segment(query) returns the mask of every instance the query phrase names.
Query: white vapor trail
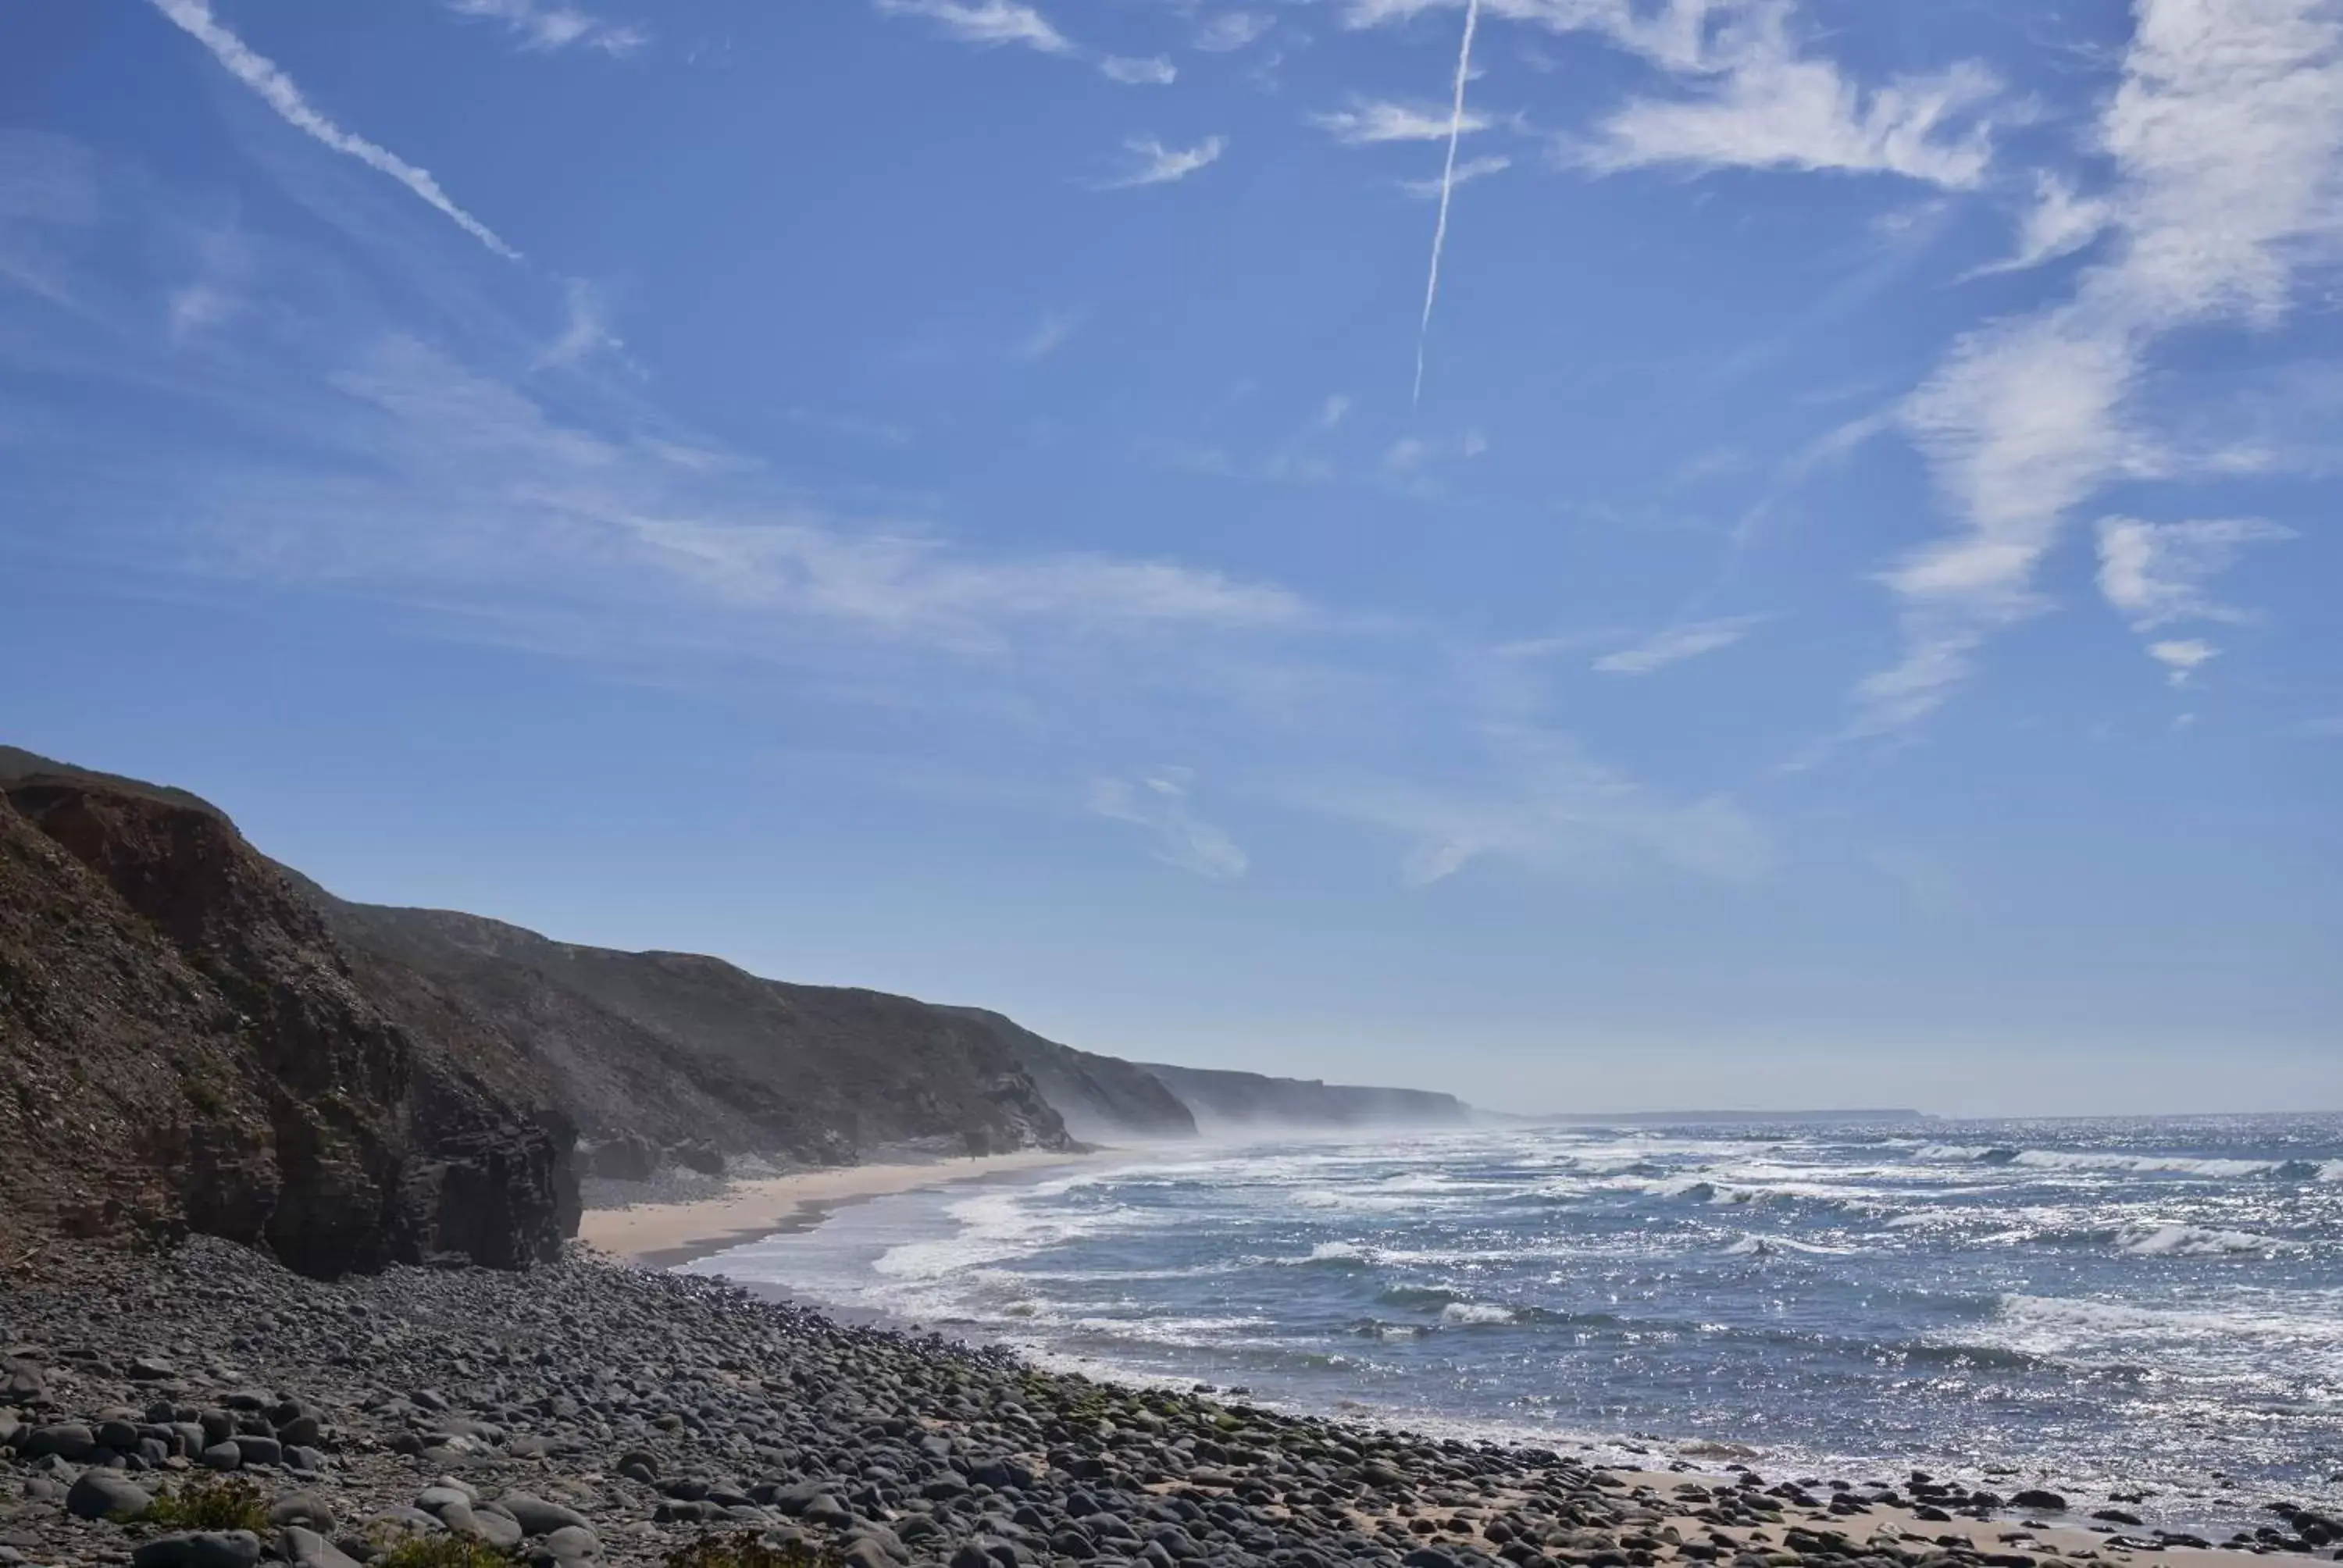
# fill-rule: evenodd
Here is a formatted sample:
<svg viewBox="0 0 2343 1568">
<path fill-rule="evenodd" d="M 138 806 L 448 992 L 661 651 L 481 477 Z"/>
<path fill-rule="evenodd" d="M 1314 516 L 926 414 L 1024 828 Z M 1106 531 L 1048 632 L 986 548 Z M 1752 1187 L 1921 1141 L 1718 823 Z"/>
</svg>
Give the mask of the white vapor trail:
<svg viewBox="0 0 2343 1568">
<path fill-rule="evenodd" d="M 1477 24 L 1479 0 L 1467 0 L 1462 43 L 1453 87 L 1452 112 L 1427 286 L 1420 326 L 1412 401 L 1420 404 L 1429 330 L 1435 301 L 1451 201 L 1454 186 L 1457 151 L 1464 123 L 1464 105 L 1473 43 Z"/>
<path fill-rule="evenodd" d="M 353 157 L 397 181 L 498 256 L 518 261 L 519 253 L 452 201 L 427 171 L 407 163 L 378 145 L 345 131 L 312 106 L 288 75 L 271 61 L 254 51 L 214 17 L 207 0 L 152 0 L 163 15 L 201 43 L 232 75 L 249 88 L 287 123 L 333 150 Z"/>
</svg>

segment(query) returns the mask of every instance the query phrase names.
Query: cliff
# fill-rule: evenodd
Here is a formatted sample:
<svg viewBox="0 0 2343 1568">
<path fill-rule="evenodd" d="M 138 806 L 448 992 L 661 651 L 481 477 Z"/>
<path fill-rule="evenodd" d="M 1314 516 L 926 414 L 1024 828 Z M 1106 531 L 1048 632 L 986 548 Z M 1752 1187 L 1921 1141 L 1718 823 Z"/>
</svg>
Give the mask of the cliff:
<svg viewBox="0 0 2343 1568">
<path fill-rule="evenodd" d="M 315 906 L 215 809 L 186 794 L 88 775 L 15 752 L 0 758 L 0 1146 L 10 1152 L 4 1222 L 82 1233 L 203 1231 L 267 1248 L 297 1271 L 321 1275 L 448 1255 L 506 1267 L 550 1257 L 576 1224 L 569 1125 L 499 1061 L 504 1041 L 419 1040 L 373 1004 Z"/>
<path fill-rule="evenodd" d="M 380 907 L 327 900 L 325 910 L 348 944 L 390 967 L 426 977 L 442 998 L 459 999 L 522 1046 L 586 1134 L 598 1141 L 769 1155 L 833 1163 L 891 1143 L 940 1140 L 952 1148 L 987 1151 L 1071 1146 L 1067 1126 L 1003 1031 L 977 1016 L 880 992 L 765 980 L 714 958 L 664 952 L 632 953 L 556 941 L 518 927 L 458 912 Z M 401 997 L 397 1005 L 419 1017 L 420 1000 Z"/>
<path fill-rule="evenodd" d="M 1261 1127 L 1335 1130 L 1392 1126 L 1463 1126 L 1474 1120 L 1471 1107 L 1447 1094 L 1411 1090 L 1326 1084 L 1321 1081 L 1275 1078 L 1247 1072 L 1145 1064 L 1145 1070 L 1161 1080 L 1193 1113 L 1200 1130 L 1208 1133 Z"/>
<path fill-rule="evenodd" d="M 580 1136 L 588 1173 L 640 1178 L 666 1161 L 719 1171 L 731 1154 L 835 1164 L 903 1144 L 978 1152 L 1192 1137 L 1201 1130 L 1463 1123 L 1472 1113 L 1449 1096 L 1133 1063 L 1049 1040 L 997 1013 L 867 990 L 766 980 L 712 957 L 573 945 L 478 915 L 346 902 L 256 851 L 224 814 L 196 796 L 0 748 L 0 1141 L 18 1164 L 0 1221 L 76 1231 L 203 1231 L 271 1249 L 295 1269 L 322 1274 L 447 1254 L 509 1267 L 550 1256 L 575 1227 Z"/>
<path fill-rule="evenodd" d="M 945 1009 L 987 1030 L 1011 1050 L 1051 1105 L 1057 1109 L 1072 1136 L 1093 1142 L 1192 1137 L 1199 1130 L 1191 1109 L 1150 1070 L 1122 1060 L 1082 1050 L 1044 1039 L 999 1013 L 969 1008 Z"/>
</svg>

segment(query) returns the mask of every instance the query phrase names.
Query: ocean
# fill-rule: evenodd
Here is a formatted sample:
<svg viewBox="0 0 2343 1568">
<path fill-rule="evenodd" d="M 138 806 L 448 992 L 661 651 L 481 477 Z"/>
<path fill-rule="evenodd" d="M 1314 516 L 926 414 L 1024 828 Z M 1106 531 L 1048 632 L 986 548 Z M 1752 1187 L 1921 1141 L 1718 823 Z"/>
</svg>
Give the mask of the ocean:
<svg viewBox="0 0 2343 1568">
<path fill-rule="evenodd" d="M 1016 1347 L 1048 1363 L 1103 1376 L 1209 1384 L 1275 1404 L 1415 1428 L 1572 1446 L 1653 1467 L 1678 1458 L 1817 1479 L 1884 1480 L 1916 1467 L 1981 1485 L 2040 1483 L 2191 1528 L 2267 1523 L 2266 1502 L 2343 1504 L 2343 1116 L 1906 1123 L 1872 1128 L 1704 1125 L 1402 1131 L 1139 1151 L 1024 1181 L 885 1199 L 690 1265 L 847 1311 Z"/>
</svg>

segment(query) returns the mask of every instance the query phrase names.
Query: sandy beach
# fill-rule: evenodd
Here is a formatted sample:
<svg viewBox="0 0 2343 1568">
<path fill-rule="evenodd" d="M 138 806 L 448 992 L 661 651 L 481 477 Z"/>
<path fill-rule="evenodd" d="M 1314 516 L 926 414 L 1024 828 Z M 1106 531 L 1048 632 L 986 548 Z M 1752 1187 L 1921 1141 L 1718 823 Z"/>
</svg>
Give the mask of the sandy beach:
<svg viewBox="0 0 2343 1568">
<path fill-rule="evenodd" d="M 579 1240 L 643 1266 L 666 1268 L 767 1235 L 817 1223 L 827 1211 L 847 1203 L 1083 1161 L 1098 1156 L 1031 1150 L 990 1156 L 824 1168 L 738 1182 L 723 1195 L 705 1200 L 586 1211 L 579 1224 Z"/>
</svg>

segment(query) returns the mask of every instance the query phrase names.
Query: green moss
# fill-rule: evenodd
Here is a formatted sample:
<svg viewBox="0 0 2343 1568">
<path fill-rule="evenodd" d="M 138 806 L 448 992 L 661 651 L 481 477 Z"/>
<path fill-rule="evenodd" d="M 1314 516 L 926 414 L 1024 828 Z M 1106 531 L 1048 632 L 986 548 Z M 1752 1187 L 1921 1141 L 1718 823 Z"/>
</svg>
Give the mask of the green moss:
<svg viewBox="0 0 2343 1568">
<path fill-rule="evenodd" d="M 832 1548 L 819 1548 L 798 1540 L 771 1544 L 753 1533 L 744 1532 L 729 1536 L 703 1535 L 689 1544 L 669 1552 L 662 1560 L 663 1568 L 840 1568 L 845 1559 Z"/>
<path fill-rule="evenodd" d="M 509 1568 L 520 1559 L 516 1555 L 476 1539 L 448 1533 L 411 1539 L 391 1547 L 372 1562 L 371 1568 Z"/>
<path fill-rule="evenodd" d="M 244 1530 L 266 1535 L 272 1528 L 267 1506 L 257 1488 L 248 1482 L 234 1478 L 196 1481 L 176 1492 L 157 1498 L 140 1521 L 163 1530 L 217 1532 Z"/>
</svg>

